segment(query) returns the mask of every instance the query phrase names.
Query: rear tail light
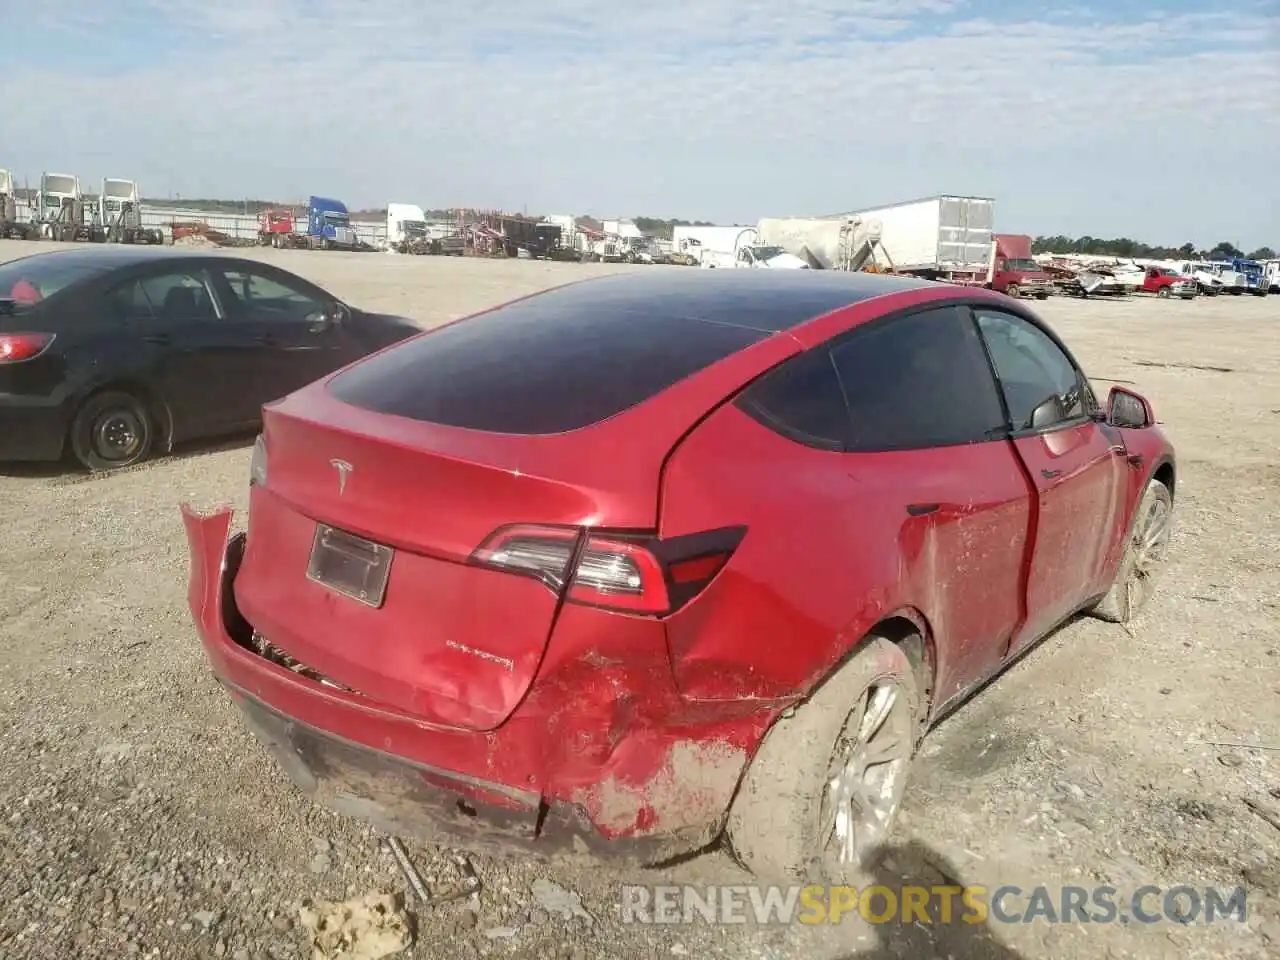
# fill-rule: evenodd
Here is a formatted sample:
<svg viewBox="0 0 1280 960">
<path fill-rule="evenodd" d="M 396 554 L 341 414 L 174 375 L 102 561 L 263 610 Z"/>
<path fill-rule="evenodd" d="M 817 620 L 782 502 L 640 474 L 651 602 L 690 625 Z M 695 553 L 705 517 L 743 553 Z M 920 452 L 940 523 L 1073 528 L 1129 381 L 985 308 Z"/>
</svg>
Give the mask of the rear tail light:
<svg viewBox="0 0 1280 960">
<path fill-rule="evenodd" d="M 45 333 L 12 333 L 10 334 L 0 334 L 0 363 L 12 363 L 30 360 L 44 352 L 54 340 L 54 335 Z"/>
<path fill-rule="evenodd" d="M 687 603 L 712 581 L 741 541 L 746 528 L 731 528 L 664 540 L 546 526 L 522 525 L 500 528 L 473 554 L 472 561 L 485 567 L 537 578 L 568 602 L 648 615 L 667 615 Z"/>
</svg>

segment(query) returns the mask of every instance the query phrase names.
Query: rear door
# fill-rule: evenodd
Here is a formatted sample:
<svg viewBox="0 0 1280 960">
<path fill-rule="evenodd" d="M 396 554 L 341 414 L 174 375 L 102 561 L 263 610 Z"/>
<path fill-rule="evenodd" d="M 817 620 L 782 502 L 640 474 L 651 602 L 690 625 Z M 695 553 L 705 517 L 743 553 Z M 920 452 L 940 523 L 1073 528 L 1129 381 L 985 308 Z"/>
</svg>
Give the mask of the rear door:
<svg viewBox="0 0 1280 960">
<path fill-rule="evenodd" d="M 899 526 L 898 545 L 914 583 L 912 593 L 944 642 L 948 660 L 939 664 L 938 703 L 994 670 L 1006 650 L 1021 616 L 1021 574 L 1032 506 L 1024 474 L 1007 439 L 999 396 L 967 308 L 949 305 L 921 310 L 860 327 L 831 350 L 853 422 L 846 465 L 860 499 L 893 504 Z"/>
<path fill-rule="evenodd" d="M 1126 476 L 1123 446 L 1111 443 L 1095 416 L 1099 408 L 1088 381 L 1064 347 L 1042 327 L 1021 316 L 996 308 L 980 307 L 973 311 L 998 379 L 1013 431 L 1013 443 L 1037 490 L 1038 504 L 1033 553 L 1027 580 L 1027 619 L 1015 643 L 1015 649 L 1033 640 L 1063 620 L 1099 590 L 1103 567 L 1124 495 Z"/>
<path fill-rule="evenodd" d="M 254 388 L 263 347 L 244 324 L 227 317 L 211 286 L 209 272 L 203 265 L 168 264 L 133 275 L 106 291 L 106 310 L 117 319 L 138 352 L 147 376 L 170 408 L 176 439 L 201 436 L 213 432 L 247 426 L 258 420 L 260 403 Z"/>
<path fill-rule="evenodd" d="M 317 288 L 285 273 L 269 267 L 233 262 L 217 271 L 230 315 L 251 327 L 264 347 L 264 362 L 259 372 L 264 402 L 284 396 L 359 358 L 364 352 L 350 331 L 336 317 L 336 301 Z"/>
</svg>

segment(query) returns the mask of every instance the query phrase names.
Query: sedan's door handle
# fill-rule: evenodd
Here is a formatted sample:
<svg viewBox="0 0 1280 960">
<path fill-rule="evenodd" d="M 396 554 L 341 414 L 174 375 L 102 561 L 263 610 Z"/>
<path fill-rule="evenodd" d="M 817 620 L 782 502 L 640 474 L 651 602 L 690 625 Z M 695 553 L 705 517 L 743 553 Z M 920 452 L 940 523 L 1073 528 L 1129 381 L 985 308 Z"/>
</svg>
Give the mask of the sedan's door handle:
<svg viewBox="0 0 1280 960">
<path fill-rule="evenodd" d="M 909 515 L 914 517 L 928 515 L 937 512 L 940 508 L 940 503 L 915 503 L 907 505 L 906 509 Z"/>
<path fill-rule="evenodd" d="M 1043 478 L 1048 479 L 1053 479 L 1061 475 L 1062 471 L 1058 469 L 1051 470 L 1047 469 L 1042 469 L 1041 472 Z"/>
<path fill-rule="evenodd" d="M 255 338 L 256 342 L 266 346 L 277 346 L 277 339 L 271 334 L 263 334 Z"/>
<path fill-rule="evenodd" d="M 151 334 L 142 336 L 143 341 L 149 343 L 157 345 L 166 346 L 171 345 L 171 337 L 167 334 Z"/>
</svg>

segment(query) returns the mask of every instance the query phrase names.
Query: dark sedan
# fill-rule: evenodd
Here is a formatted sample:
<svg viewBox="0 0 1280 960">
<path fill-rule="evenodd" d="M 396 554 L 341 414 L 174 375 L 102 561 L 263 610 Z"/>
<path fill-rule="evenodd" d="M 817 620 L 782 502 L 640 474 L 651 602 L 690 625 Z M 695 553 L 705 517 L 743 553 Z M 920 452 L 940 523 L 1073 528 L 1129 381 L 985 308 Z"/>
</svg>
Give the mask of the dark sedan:
<svg viewBox="0 0 1280 960">
<path fill-rule="evenodd" d="M 178 442 L 235 433 L 258 425 L 262 406 L 366 355 L 420 332 L 408 319 L 364 312 L 341 301 L 314 284 L 275 266 L 243 258 L 183 251 L 96 247 L 35 255 L 0 264 L 0 460 L 56 461 L 69 450 L 89 470 L 107 470 L 135 464 L 156 449 L 168 450 Z"/>
</svg>

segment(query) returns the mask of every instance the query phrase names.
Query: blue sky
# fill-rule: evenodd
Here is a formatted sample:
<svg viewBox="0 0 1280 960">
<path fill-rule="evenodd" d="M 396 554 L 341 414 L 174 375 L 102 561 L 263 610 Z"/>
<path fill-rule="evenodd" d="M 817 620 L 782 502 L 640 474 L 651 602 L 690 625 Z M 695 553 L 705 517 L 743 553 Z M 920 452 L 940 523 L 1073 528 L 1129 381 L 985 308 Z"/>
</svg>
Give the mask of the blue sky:
<svg viewBox="0 0 1280 960">
<path fill-rule="evenodd" d="M 0 164 L 35 182 L 42 170 L 76 173 L 89 184 L 105 175 L 138 178 L 146 194 L 297 199 L 313 193 L 342 197 L 355 206 L 380 206 L 389 201 L 612 215 L 680 216 L 728 222 L 855 209 L 942 192 L 995 196 L 998 229 L 1012 232 L 1125 235 L 1154 242 L 1280 246 L 1280 4 L 1254 1 L 1080 4 L 1048 11 L 1002 0 L 681 0 L 427 3 L 419 0 L 65 0 L 0 0 L 0 23 L 22 25 L 5 70 L 6 130 Z"/>
</svg>

